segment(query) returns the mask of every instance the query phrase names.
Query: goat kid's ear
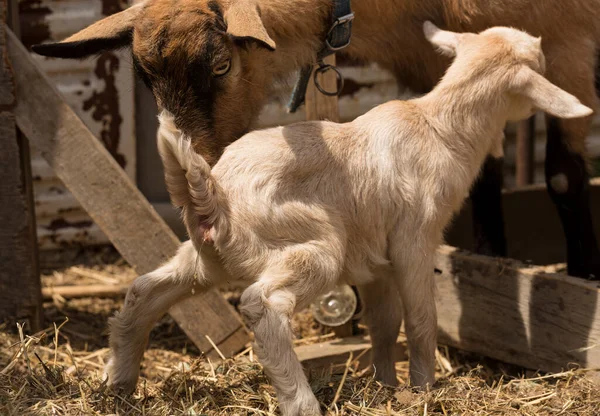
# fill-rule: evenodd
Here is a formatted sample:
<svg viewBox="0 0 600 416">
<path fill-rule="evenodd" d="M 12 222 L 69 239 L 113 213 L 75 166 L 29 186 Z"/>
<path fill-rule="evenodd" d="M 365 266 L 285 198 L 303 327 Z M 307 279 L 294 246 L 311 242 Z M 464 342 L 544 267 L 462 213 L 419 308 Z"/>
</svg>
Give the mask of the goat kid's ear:
<svg viewBox="0 0 600 416">
<path fill-rule="evenodd" d="M 531 99 L 535 107 L 549 114 L 559 118 L 577 118 L 591 115 L 594 110 L 584 105 L 574 96 L 570 94 L 553 84 L 541 75 L 528 67 L 523 67 L 519 72 L 514 82 L 514 93 L 522 94 Z"/>
<path fill-rule="evenodd" d="M 125 10 L 112 15 L 98 21 L 86 28 L 62 41 L 57 43 L 49 43 L 34 45 L 32 47 L 33 51 L 43 56 L 80 59 L 109 50 L 113 50 L 125 47 L 130 46 L 132 39 L 133 23 L 143 9 L 145 2 L 139 2 Z"/>
<path fill-rule="evenodd" d="M 461 36 L 461 34 L 449 31 L 442 30 L 440 29 L 430 21 L 426 21 L 423 26 L 424 33 L 427 40 L 435 46 L 445 55 L 451 57 L 456 56 L 456 52 Z"/>
<path fill-rule="evenodd" d="M 260 16 L 260 11 L 255 1 L 251 0 L 235 0 L 226 12 L 224 16 L 227 26 L 227 32 L 237 41 L 254 41 L 259 45 L 273 51 L 276 47 L 274 40 L 269 36 Z"/>
</svg>

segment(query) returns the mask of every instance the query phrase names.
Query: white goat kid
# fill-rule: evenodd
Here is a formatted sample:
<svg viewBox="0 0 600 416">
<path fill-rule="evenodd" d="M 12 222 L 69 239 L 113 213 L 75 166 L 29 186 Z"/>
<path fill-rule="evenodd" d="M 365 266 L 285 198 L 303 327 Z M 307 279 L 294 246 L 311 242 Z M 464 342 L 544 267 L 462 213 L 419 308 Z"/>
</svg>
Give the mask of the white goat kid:
<svg viewBox="0 0 600 416">
<path fill-rule="evenodd" d="M 464 201 L 487 155 L 502 152 L 503 128 L 507 120 L 526 119 L 536 107 L 561 118 L 589 116 L 591 110 L 541 76 L 545 66 L 540 39 L 514 29 L 495 27 L 479 34 L 447 32 L 425 23 L 425 36 L 444 53 L 457 58 L 431 94 L 408 101 L 394 101 L 381 105 L 350 123 L 309 122 L 250 133 L 228 147 L 212 171 L 202 157 L 191 150 L 190 139 L 178 132 L 169 113 L 160 116 L 159 149 L 165 165 L 167 185 L 175 205 L 183 207 L 183 216 L 191 238 L 165 267 L 137 279 L 128 293 L 123 311 L 111 321 L 113 358 L 108 370 L 111 385 L 130 391 L 135 388 L 140 360 L 152 323 L 178 300 L 238 277 L 251 283 L 243 293 L 241 309 L 256 338 L 256 352 L 277 391 L 283 415 L 320 414 L 320 408 L 292 348 L 290 315 L 341 280 L 358 286 L 365 303 L 366 320 L 373 341 L 373 361 L 378 379 L 392 385 L 397 383 L 392 349 L 404 314 L 409 347 L 411 383 L 417 386 L 433 385 L 437 326 L 434 296 L 433 261 L 445 227 Z"/>
</svg>

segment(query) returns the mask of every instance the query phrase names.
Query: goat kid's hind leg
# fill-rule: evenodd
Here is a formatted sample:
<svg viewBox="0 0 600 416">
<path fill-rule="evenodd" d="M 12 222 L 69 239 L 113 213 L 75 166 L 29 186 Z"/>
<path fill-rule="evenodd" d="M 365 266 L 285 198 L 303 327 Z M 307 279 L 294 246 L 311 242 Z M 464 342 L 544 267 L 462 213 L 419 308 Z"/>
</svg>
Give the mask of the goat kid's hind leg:
<svg viewBox="0 0 600 416">
<path fill-rule="evenodd" d="M 294 310 L 305 306 L 317 295 L 333 285 L 340 273 L 339 263 L 335 260 L 329 261 L 323 256 L 310 251 L 297 250 L 285 257 L 279 265 L 273 265 L 266 270 L 256 283 L 247 288 L 242 295 L 240 309 L 249 327 L 255 334 L 255 351 L 265 371 L 277 392 L 281 413 L 285 416 L 308 416 L 321 415 L 320 404 L 313 393 L 299 361 L 293 349 L 293 339 L 291 320 Z"/>
<path fill-rule="evenodd" d="M 112 356 L 105 369 L 109 385 L 117 391 L 128 394 L 134 391 L 139 377 L 140 365 L 150 332 L 155 323 L 167 312 L 170 307 L 187 298 L 206 290 L 210 285 L 210 281 L 219 278 L 220 267 L 203 250 L 199 260 L 193 245 L 188 241 L 181 246 L 178 252 L 168 263 L 152 272 L 138 277 L 129 289 L 122 310 L 109 320 L 110 335 L 109 340 Z"/>
<path fill-rule="evenodd" d="M 312 416 L 321 415 L 319 403 L 313 393 L 299 361 L 293 349 L 293 336 L 290 321 L 296 305 L 296 295 L 288 289 L 279 289 L 271 292 L 259 281 L 252 285 L 244 291 L 241 300 L 241 311 L 255 337 L 254 349 L 266 373 L 276 390 L 282 415 L 287 416 Z"/>
<path fill-rule="evenodd" d="M 364 285 L 358 287 L 361 300 L 364 304 L 364 320 L 369 329 L 372 346 L 372 363 L 376 379 L 388 385 L 396 386 L 398 382 L 395 366 L 396 359 L 395 348 L 402 320 L 402 303 L 396 283 L 386 274 L 370 284 Z"/>
</svg>

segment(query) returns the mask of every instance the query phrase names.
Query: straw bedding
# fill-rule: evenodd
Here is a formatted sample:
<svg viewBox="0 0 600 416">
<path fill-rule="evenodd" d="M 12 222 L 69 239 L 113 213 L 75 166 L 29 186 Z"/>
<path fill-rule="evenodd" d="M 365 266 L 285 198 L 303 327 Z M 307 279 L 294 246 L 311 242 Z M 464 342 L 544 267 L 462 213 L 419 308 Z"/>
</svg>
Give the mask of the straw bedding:
<svg viewBox="0 0 600 416">
<path fill-rule="evenodd" d="M 154 328 L 142 368 L 142 376 L 135 395 L 123 397 L 113 394 L 102 381 L 102 368 L 108 355 L 105 325 L 107 317 L 120 307 L 121 299 L 80 298 L 66 300 L 56 296 L 44 305 L 48 328 L 34 335 L 12 324 L 0 324 L 0 415 L 253 415 L 278 414 L 275 394 L 250 347 L 233 359 L 216 363 L 206 358 L 190 343 L 176 324 L 168 317 L 163 318 Z M 329 369 L 310 374 L 311 384 L 327 414 L 354 415 L 594 415 L 600 414 L 599 382 L 595 370 L 575 369 L 556 374 L 540 374 L 445 347 L 440 345 L 437 363 L 438 382 L 433 390 L 419 393 L 408 386 L 408 362 L 397 363 L 400 388 L 391 388 L 374 381 L 371 374 L 358 368 L 356 356 L 336 371 Z M 123 283 L 135 278 L 135 273 L 111 250 L 103 249 L 72 256 L 66 266 L 48 258 L 42 281 L 45 286 L 74 284 Z M 335 335 L 314 321 L 307 310 L 296 316 L 294 321 L 299 345 L 331 339 Z M 226 291 L 225 296 L 236 306 L 240 293 Z"/>
</svg>

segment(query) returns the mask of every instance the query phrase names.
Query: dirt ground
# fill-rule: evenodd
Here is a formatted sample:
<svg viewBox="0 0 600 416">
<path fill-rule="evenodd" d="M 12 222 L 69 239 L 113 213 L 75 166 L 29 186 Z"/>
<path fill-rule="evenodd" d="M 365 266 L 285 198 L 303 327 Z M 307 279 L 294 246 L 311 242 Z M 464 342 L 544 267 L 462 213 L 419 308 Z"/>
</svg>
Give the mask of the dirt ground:
<svg viewBox="0 0 600 416">
<path fill-rule="evenodd" d="M 171 318 L 165 317 L 154 328 L 142 367 L 140 383 L 135 394 L 128 397 L 115 396 L 102 382 L 102 368 L 108 357 L 106 319 L 121 307 L 122 298 L 93 298 L 67 299 L 56 296 L 43 305 L 48 328 L 38 334 L 30 334 L 8 323 L 0 324 L 0 415 L 265 415 L 278 414 L 275 393 L 249 347 L 235 358 L 221 363 L 213 363 L 202 355 Z M 326 369 L 310 375 L 311 384 L 326 414 L 355 415 L 595 415 L 600 415 L 599 383 L 595 371 L 575 369 L 556 374 L 540 374 L 440 345 L 438 354 L 437 385 L 429 392 L 416 392 L 408 386 L 408 362 L 398 362 L 397 367 L 401 387 L 391 388 L 378 384 L 369 374 L 358 370 L 358 362 L 349 362 L 343 370 L 334 374 Z M 42 256 L 43 286 L 85 284 L 117 284 L 130 282 L 137 274 L 110 248 L 96 249 Z M 314 321 L 309 311 L 303 311 L 294 318 L 297 345 L 332 339 L 334 334 Z M 227 299 L 235 306 L 239 300 L 239 292 L 223 292 Z"/>
</svg>

